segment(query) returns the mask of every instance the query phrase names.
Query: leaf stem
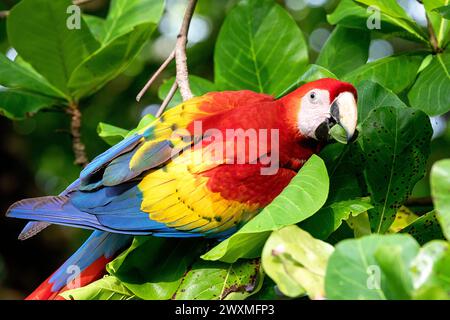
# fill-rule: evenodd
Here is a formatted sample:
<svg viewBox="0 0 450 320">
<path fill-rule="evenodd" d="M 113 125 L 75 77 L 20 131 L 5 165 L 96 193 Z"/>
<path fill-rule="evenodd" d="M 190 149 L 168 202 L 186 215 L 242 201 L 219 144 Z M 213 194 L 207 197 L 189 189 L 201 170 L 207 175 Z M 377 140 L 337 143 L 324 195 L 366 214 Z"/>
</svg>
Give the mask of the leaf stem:
<svg viewBox="0 0 450 320">
<path fill-rule="evenodd" d="M 9 11 L 5 10 L 4 11 L 0 11 L 0 19 L 3 18 L 5 18 L 9 16 Z"/>
<path fill-rule="evenodd" d="M 176 65 L 176 80 L 169 93 L 164 100 L 158 112 L 159 116 L 164 110 L 164 109 L 170 101 L 178 88 L 179 88 L 183 101 L 190 100 L 193 96 L 189 83 L 186 50 L 187 39 L 190 23 L 198 0 L 189 0 L 183 19 L 177 39 L 175 47 L 168 57 L 151 77 L 143 88 L 136 97 L 136 101 L 140 101 L 144 94 L 155 80 L 167 67 L 173 59 L 175 59 Z"/>
<path fill-rule="evenodd" d="M 72 138 L 72 147 L 75 157 L 74 164 L 84 167 L 88 164 L 88 160 L 85 149 L 85 146 L 81 139 L 81 131 L 80 133 L 81 125 L 82 115 L 80 110 L 78 104 L 74 102 L 70 102 L 68 107 L 66 111 L 71 117 L 71 122 L 70 131 Z"/>
<path fill-rule="evenodd" d="M 439 44 L 432 24 L 428 15 L 427 13 L 426 15 L 427 24 L 427 28 L 428 30 L 430 43 L 435 54 L 443 52 L 442 51 L 442 50 L 439 46 Z"/>
</svg>

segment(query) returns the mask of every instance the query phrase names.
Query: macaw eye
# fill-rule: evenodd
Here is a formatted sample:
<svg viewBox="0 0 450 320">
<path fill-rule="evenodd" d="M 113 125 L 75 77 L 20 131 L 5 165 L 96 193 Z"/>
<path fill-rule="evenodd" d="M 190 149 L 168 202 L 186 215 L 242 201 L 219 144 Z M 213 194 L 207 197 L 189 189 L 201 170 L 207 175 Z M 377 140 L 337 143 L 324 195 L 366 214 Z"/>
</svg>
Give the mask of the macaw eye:
<svg viewBox="0 0 450 320">
<path fill-rule="evenodd" d="M 315 103 L 317 103 L 318 99 L 318 94 L 317 96 L 316 92 L 312 91 L 314 92 L 310 92 L 309 94 L 309 98 L 310 102 Z"/>
</svg>

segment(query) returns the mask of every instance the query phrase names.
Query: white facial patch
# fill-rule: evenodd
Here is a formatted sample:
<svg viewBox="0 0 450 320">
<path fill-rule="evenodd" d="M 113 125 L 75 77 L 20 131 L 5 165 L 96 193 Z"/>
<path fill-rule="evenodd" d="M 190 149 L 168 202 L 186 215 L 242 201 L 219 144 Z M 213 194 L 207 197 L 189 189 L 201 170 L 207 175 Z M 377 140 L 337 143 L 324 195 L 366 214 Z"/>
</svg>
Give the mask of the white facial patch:
<svg viewBox="0 0 450 320">
<path fill-rule="evenodd" d="M 314 89 L 310 91 L 302 98 L 301 103 L 300 110 L 298 114 L 298 127 L 302 135 L 308 137 L 316 139 L 315 131 L 320 124 L 330 117 L 330 103 L 329 92 L 326 90 Z"/>
</svg>

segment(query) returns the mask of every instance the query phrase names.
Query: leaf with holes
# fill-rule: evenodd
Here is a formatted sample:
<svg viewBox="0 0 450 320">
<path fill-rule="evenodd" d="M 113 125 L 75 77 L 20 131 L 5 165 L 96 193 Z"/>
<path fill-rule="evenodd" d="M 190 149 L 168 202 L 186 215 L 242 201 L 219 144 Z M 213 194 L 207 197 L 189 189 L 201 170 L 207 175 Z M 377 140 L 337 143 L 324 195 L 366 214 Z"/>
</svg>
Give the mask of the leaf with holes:
<svg viewBox="0 0 450 320">
<path fill-rule="evenodd" d="M 398 232 L 403 233 L 407 233 L 411 235 L 422 245 L 432 240 L 437 239 L 444 239 L 440 224 L 437 219 L 436 213 L 435 211 L 431 211 L 420 217 L 415 220 Z"/>
<path fill-rule="evenodd" d="M 366 120 L 361 125 L 362 130 L 360 143 L 366 159 L 365 175 L 374 208 L 369 211 L 372 230 L 376 232 L 386 232 L 394 220 L 396 211 L 406 200 L 410 194 L 416 182 L 420 180 L 425 174 L 426 164 L 430 151 L 430 143 L 432 131 L 429 119 L 423 112 L 409 108 L 380 107 L 371 111 Z"/>
<path fill-rule="evenodd" d="M 260 288 L 260 283 L 262 280 L 260 272 L 260 263 L 258 258 L 253 260 L 240 260 L 232 264 L 228 264 L 220 262 L 208 262 L 202 261 L 196 262 L 183 278 L 183 280 L 173 298 L 177 300 L 222 300 L 227 299 L 242 300 L 257 292 Z"/>
<path fill-rule="evenodd" d="M 248 0 L 239 2 L 236 6 L 227 16 L 222 26 L 216 43 L 214 61 L 215 59 L 215 82 L 221 90 L 236 90 L 247 89 L 277 96 L 298 79 L 299 75 L 303 73 L 308 61 L 307 46 L 301 31 L 290 15 L 280 6 L 271 0 Z"/>
</svg>

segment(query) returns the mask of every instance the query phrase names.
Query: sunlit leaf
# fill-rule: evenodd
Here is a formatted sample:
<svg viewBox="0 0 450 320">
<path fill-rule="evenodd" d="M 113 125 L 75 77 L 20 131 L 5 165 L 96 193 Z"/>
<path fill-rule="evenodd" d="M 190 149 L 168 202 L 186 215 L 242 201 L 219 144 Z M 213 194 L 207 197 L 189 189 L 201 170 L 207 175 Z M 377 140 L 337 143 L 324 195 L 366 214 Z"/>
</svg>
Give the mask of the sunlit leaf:
<svg viewBox="0 0 450 320">
<path fill-rule="evenodd" d="M 94 282 L 93 282 L 86 286 L 79 288 L 66 291 L 60 294 L 64 299 L 69 300 L 134 300 L 138 298 L 130 291 L 116 278 L 112 276 L 106 276 Z"/>
<path fill-rule="evenodd" d="M 431 185 L 433 200 L 437 214 L 437 218 L 440 223 L 442 227 L 443 232 L 447 239 L 450 239 L 450 159 L 445 159 L 437 162 L 433 165 L 431 173 Z"/>
<path fill-rule="evenodd" d="M 299 172 L 277 198 L 276 198 L 255 217 L 246 224 L 237 232 L 227 239 L 223 241 L 201 257 L 206 260 L 220 260 L 226 262 L 233 262 L 240 258 L 251 258 L 260 256 L 263 244 L 272 231 L 288 225 L 295 224 L 309 217 L 319 210 L 325 202 L 327 197 L 329 184 L 327 172 L 323 161 L 317 156 L 313 155 L 303 166 Z"/>
<path fill-rule="evenodd" d="M 294 297 L 301 295 L 306 291 L 308 295 L 311 299 L 320 299 L 324 298 L 324 278 L 328 259 L 334 249 L 332 246 L 325 242 L 315 239 L 309 234 L 296 226 L 288 226 L 278 230 L 274 231 L 267 241 L 263 249 L 262 260 L 264 271 L 274 280 L 281 292 L 287 296 Z"/>
</svg>

